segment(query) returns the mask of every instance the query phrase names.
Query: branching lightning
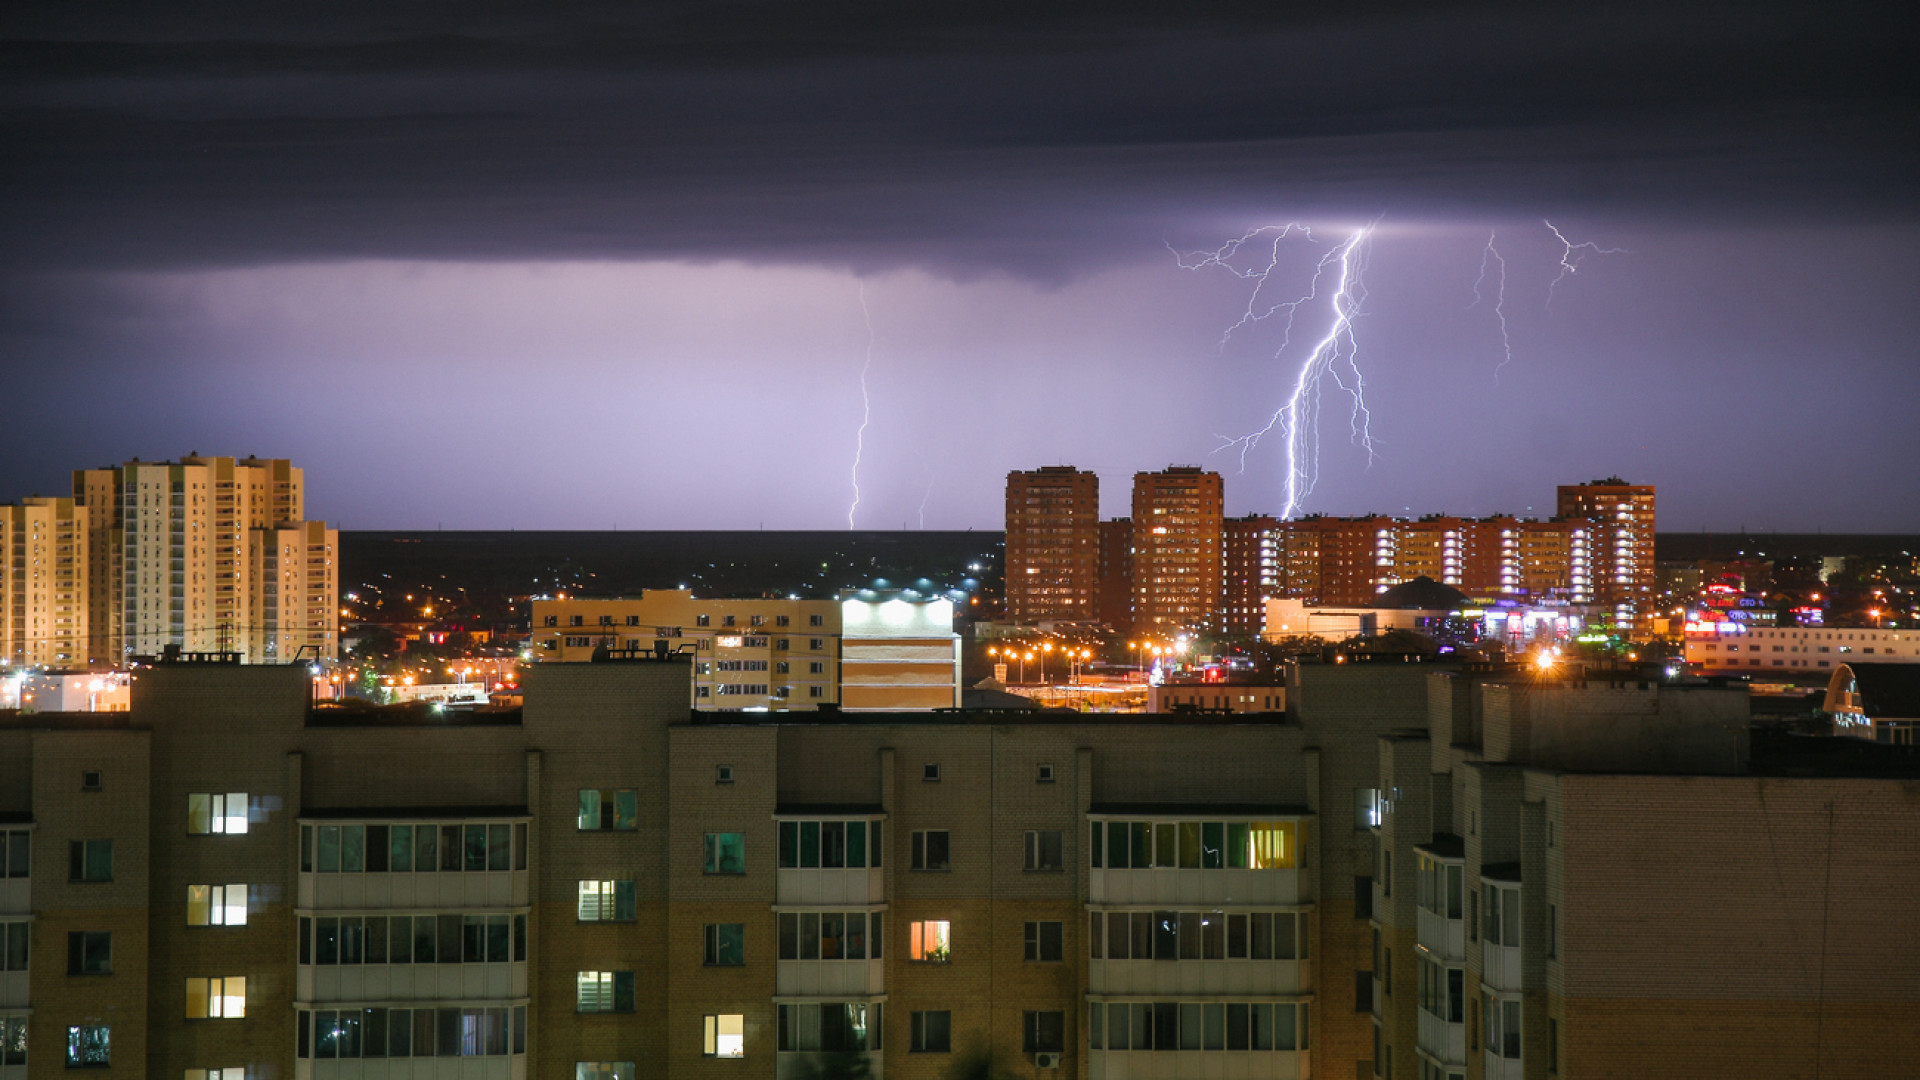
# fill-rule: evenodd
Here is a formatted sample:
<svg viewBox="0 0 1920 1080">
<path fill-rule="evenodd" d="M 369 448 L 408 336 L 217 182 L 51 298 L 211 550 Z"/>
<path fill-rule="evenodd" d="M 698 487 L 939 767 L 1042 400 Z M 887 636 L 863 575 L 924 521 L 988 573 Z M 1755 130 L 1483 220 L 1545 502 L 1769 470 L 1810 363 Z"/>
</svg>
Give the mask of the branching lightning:
<svg viewBox="0 0 1920 1080">
<path fill-rule="evenodd" d="M 1506 261 L 1495 245 L 1497 230 L 1491 232 L 1484 248 L 1479 276 L 1473 286 L 1474 300 L 1469 309 L 1481 303 L 1484 298 L 1481 287 L 1487 276 L 1490 259 L 1498 264 L 1497 292 L 1493 310 L 1498 321 L 1503 349 L 1503 359 L 1494 372 L 1494 377 L 1497 382 L 1501 370 L 1513 361 L 1512 346 L 1504 306 L 1506 295 Z"/>
<path fill-rule="evenodd" d="M 867 332 L 867 342 L 864 361 L 860 373 L 859 382 L 862 404 L 862 420 L 856 432 L 856 445 L 851 470 L 851 483 L 853 494 L 847 517 L 849 530 L 855 529 L 855 515 L 860 503 L 861 495 L 859 481 L 859 473 L 864 447 L 864 435 L 870 423 L 871 406 L 867 377 L 872 363 L 875 340 L 875 333 L 867 300 L 865 283 L 863 279 L 859 284 L 859 299 L 862 313 Z"/>
<path fill-rule="evenodd" d="M 1567 276 L 1578 273 L 1578 267 L 1587 255 L 1576 256 L 1574 252 L 1584 252 L 1588 254 L 1628 254 L 1627 248 L 1602 248 L 1593 242 L 1572 243 L 1549 221 L 1542 219 L 1543 223 L 1564 246 L 1559 262 L 1560 270 L 1549 286 L 1546 306 L 1551 307 L 1555 287 Z"/>
<path fill-rule="evenodd" d="M 1217 452 L 1237 446 L 1243 472 L 1248 452 L 1277 428 L 1285 432 L 1287 464 L 1283 518 L 1293 517 L 1318 480 L 1318 423 L 1323 378 L 1329 378 L 1351 397 L 1350 438 L 1366 450 L 1370 464 L 1376 455 L 1364 396 L 1365 380 L 1358 366 L 1354 324 L 1367 294 L 1363 282 L 1366 245 L 1376 222 L 1363 227 L 1316 262 L 1307 294 L 1294 300 L 1263 305 L 1261 294 L 1282 260 L 1280 244 L 1296 231 L 1313 243 L 1309 230 L 1296 223 L 1255 229 L 1211 252 L 1174 253 L 1181 268 L 1193 270 L 1220 265 L 1243 279 L 1256 281 L 1245 312 L 1222 336 L 1222 345 L 1240 328 L 1284 312 L 1282 339 L 1273 356 L 1277 361 L 1288 351 L 1293 324 L 1301 308 L 1320 297 L 1322 279 L 1332 273 L 1335 279 L 1329 300 L 1331 320 L 1328 330 L 1301 359 L 1287 398 L 1260 430 L 1236 437 L 1221 435 Z M 1271 240 L 1265 265 L 1242 271 L 1229 260 L 1260 237 Z"/>
</svg>

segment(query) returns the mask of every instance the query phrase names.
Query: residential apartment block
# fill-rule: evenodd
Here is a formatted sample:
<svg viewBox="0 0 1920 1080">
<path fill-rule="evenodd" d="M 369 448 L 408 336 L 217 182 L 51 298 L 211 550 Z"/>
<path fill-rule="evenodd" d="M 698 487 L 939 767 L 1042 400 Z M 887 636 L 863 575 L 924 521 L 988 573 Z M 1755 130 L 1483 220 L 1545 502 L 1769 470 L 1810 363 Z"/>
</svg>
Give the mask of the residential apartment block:
<svg viewBox="0 0 1920 1080">
<path fill-rule="evenodd" d="M 1920 766 L 1911 756 L 1868 759 L 1838 738 L 1750 737 L 1743 691 L 1665 684 L 1631 673 L 1543 677 L 1488 670 L 1430 674 L 1428 724 L 1378 739 L 1378 786 L 1357 798 L 1355 827 L 1372 834 L 1374 863 L 1364 891 L 1372 929 L 1371 979 L 1356 977 L 1354 1006 L 1374 1015 L 1373 1075 L 1424 1080 L 1597 1076 L 1784 1077 L 1894 1075 L 1920 1060 L 1920 1032 L 1904 1020 L 1920 1003 L 1920 918 L 1908 904 L 1873 904 L 1867 896 L 1904 896 L 1920 885 L 1920 832 L 1910 806 Z"/>
<path fill-rule="evenodd" d="M 321 522 L 304 522 L 304 473 L 286 460 L 188 456 L 177 462 L 139 463 L 74 472 L 74 500 L 84 515 L 90 566 L 86 576 L 91 648 L 79 661 L 123 663 L 135 656 L 157 655 L 169 647 L 191 652 L 234 652 L 249 662 L 277 663 L 296 656 L 330 660 L 337 654 L 338 536 Z"/>
<path fill-rule="evenodd" d="M 1892 1075 L 1917 1056 L 1916 913 L 1898 901 L 1920 884 L 1909 780 L 1757 775 L 1760 751 L 1741 752 L 1739 694 L 1704 688 L 1691 708 L 1634 685 L 1533 687 L 1490 673 L 1397 663 L 1294 666 L 1283 713 L 1086 720 L 1053 714 L 711 714 L 686 709 L 692 658 L 667 657 L 533 666 L 521 708 L 460 711 L 315 705 L 300 668 L 168 662 L 138 671 L 129 713 L 0 716 L 0 1076 L 56 1076 L 78 1067 L 203 1078 L 800 1077 L 823 1055 L 864 1055 L 876 1076 L 934 1079 L 967 1054 L 988 1051 L 1013 1075 L 1092 1078 L 1385 1076 Z"/>
<path fill-rule="evenodd" d="M 1005 530 L 1007 618 L 1020 623 L 1044 620 L 1095 621 L 1099 581 L 1100 527 L 1098 475 L 1069 466 L 1049 466 L 1037 470 L 1010 472 L 1007 477 Z"/>
<path fill-rule="evenodd" d="M 16 505 L 0 506 L 0 663 L 18 666 L 65 667 L 85 663 L 89 653 L 89 612 L 87 600 L 88 534 L 84 517 L 69 498 L 29 498 Z"/>
<path fill-rule="evenodd" d="M 1132 544 L 1133 626 L 1138 633 L 1160 635 L 1211 625 L 1220 610 L 1223 592 L 1223 496 L 1221 475 L 1192 466 L 1172 466 L 1159 472 L 1134 475 Z"/>
<path fill-rule="evenodd" d="M 959 703 L 959 638 L 953 631 L 953 603 L 946 598 L 866 589 L 841 599 L 701 598 L 686 590 L 646 590 L 636 597 L 536 597 L 531 604 L 533 650 L 544 661 L 585 662 L 604 652 L 688 653 L 692 661 L 692 705 L 702 710 L 909 709 L 955 708 Z"/>
</svg>

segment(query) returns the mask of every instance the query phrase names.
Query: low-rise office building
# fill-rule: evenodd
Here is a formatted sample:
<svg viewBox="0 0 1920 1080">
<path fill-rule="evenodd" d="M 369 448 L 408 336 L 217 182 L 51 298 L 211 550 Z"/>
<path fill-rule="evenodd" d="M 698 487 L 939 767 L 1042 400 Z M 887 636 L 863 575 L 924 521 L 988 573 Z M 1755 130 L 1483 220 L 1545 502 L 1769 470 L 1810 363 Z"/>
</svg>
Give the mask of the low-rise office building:
<svg viewBox="0 0 1920 1080">
<path fill-rule="evenodd" d="M 532 647 L 543 661 L 583 662 L 608 653 L 687 653 L 692 657 L 692 705 L 702 711 L 805 711 L 823 708 L 914 710 L 959 707 L 959 637 L 953 630 L 953 603 L 948 598 L 901 591 L 862 590 L 839 599 L 751 598 L 699 598 L 689 590 L 647 590 L 635 597 L 536 597 L 532 602 Z"/>
</svg>

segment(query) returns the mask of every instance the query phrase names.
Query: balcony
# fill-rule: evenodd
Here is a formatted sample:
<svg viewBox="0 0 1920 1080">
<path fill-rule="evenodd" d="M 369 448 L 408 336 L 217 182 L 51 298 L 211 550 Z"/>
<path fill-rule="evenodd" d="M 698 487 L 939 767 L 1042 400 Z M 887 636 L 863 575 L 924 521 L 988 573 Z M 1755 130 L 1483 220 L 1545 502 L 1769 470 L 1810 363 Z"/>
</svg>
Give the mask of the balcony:
<svg viewBox="0 0 1920 1080">
<path fill-rule="evenodd" d="M 776 994 L 783 998 L 790 997 L 845 999 L 875 997 L 885 993 L 885 959 L 859 959 L 855 960 L 778 960 L 776 968 Z"/>
<path fill-rule="evenodd" d="M 1496 991 L 1517 991 L 1522 989 L 1522 964 L 1520 947 L 1499 945 L 1483 940 L 1481 944 L 1482 953 L 1481 966 L 1483 980 L 1487 987 Z"/>
<path fill-rule="evenodd" d="M 1458 962 L 1465 958 L 1464 937 L 1464 921 L 1460 918 L 1448 918 L 1445 914 L 1423 908 L 1417 908 L 1417 944 L 1437 959 L 1445 961 Z"/>
<path fill-rule="evenodd" d="M 776 1080 L 809 1080 L 820 1075 L 820 1065 L 815 1062 L 823 1055 L 815 1051 L 781 1051 L 776 1056 Z M 878 1077 L 883 1075 L 883 1050 L 862 1052 L 871 1076 Z"/>
<path fill-rule="evenodd" d="M 528 997 L 527 962 L 425 964 L 297 965 L 296 1001 L 317 1004 L 368 1001 L 498 1001 Z"/>
<path fill-rule="evenodd" d="M 1193 1077 L 1230 1077 L 1236 1080 L 1308 1080 L 1312 1075 L 1310 1066 L 1311 1054 L 1303 1051 L 1132 1051 L 1094 1050 L 1089 1053 L 1089 1080 L 1181 1080 Z M 1071 1056 L 1063 1057 L 1063 1064 L 1071 1062 Z"/>
<path fill-rule="evenodd" d="M 1311 992 L 1313 984 L 1312 960 L 1127 960 L 1097 959 L 1089 960 L 1088 993 L 1133 996 L 1247 995 L 1252 996 L 1305 994 Z"/>
<path fill-rule="evenodd" d="M 1465 1024 L 1461 1022 L 1450 1022 L 1445 1018 L 1422 1009 L 1418 1011 L 1417 1045 L 1421 1052 L 1443 1067 L 1457 1071 L 1465 1068 L 1466 1056 Z"/>
<path fill-rule="evenodd" d="M 866 905 L 885 903 L 885 872 L 883 868 L 829 868 L 783 867 L 776 870 L 776 903 L 796 905 Z"/>
</svg>

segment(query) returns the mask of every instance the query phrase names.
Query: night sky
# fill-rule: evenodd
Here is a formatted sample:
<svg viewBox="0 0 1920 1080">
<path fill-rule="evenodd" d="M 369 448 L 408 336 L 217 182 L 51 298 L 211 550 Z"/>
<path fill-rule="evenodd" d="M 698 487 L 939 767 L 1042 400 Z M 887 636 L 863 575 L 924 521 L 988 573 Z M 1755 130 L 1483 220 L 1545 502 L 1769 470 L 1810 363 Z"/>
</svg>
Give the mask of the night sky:
<svg viewBox="0 0 1920 1080">
<path fill-rule="evenodd" d="M 1570 16 L 1537 4 L 1206 5 L 868 4 L 828 1 L 583 7 L 564 17 L 481 4 L 173 5 L 111 3 L 8 5 L 0 24 L 0 500 L 65 491 L 72 468 L 200 452 L 289 457 L 306 468 L 309 513 L 349 528 L 833 528 L 847 525 L 856 439 L 862 446 L 860 528 L 999 528 L 1005 471 L 1065 462 L 1102 473 L 1105 511 L 1125 514 L 1131 473 L 1182 462 L 1221 470 L 1230 514 L 1281 509 L 1285 439 L 1216 453 L 1223 439 L 1258 430 L 1284 401 L 1306 349 L 1330 328 L 1327 279 L 1284 340 L 1280 314 L 1236 329 L 1256 282 L 1221 267 L 1184 270 L 1174 253 L 1214 249 L 1251 229 L 1301 222 L 1314 236 L 1284 243 L 1261 309 L 1305 293 L 1317 260 L 1372 222 L 1354 336 L 1375 448 L 1356 445 L 1350 398 L 1331 380 L 1321 383 L 1318 479 L 1302 513 L 1551 513 L 1554 485 L 1614 474 L 1659 486 L 1661 528 L 1920 532 L 1920 126 L 1915 123 L 1920 24 L 1904 4 L 1620 5 Z M 1484 262 L 1489 233 L 1504 261 L 1508 362 Z M 1269 248 L 1249 247 L 1232 267 L 1250 273 Z"/>
</svg>

